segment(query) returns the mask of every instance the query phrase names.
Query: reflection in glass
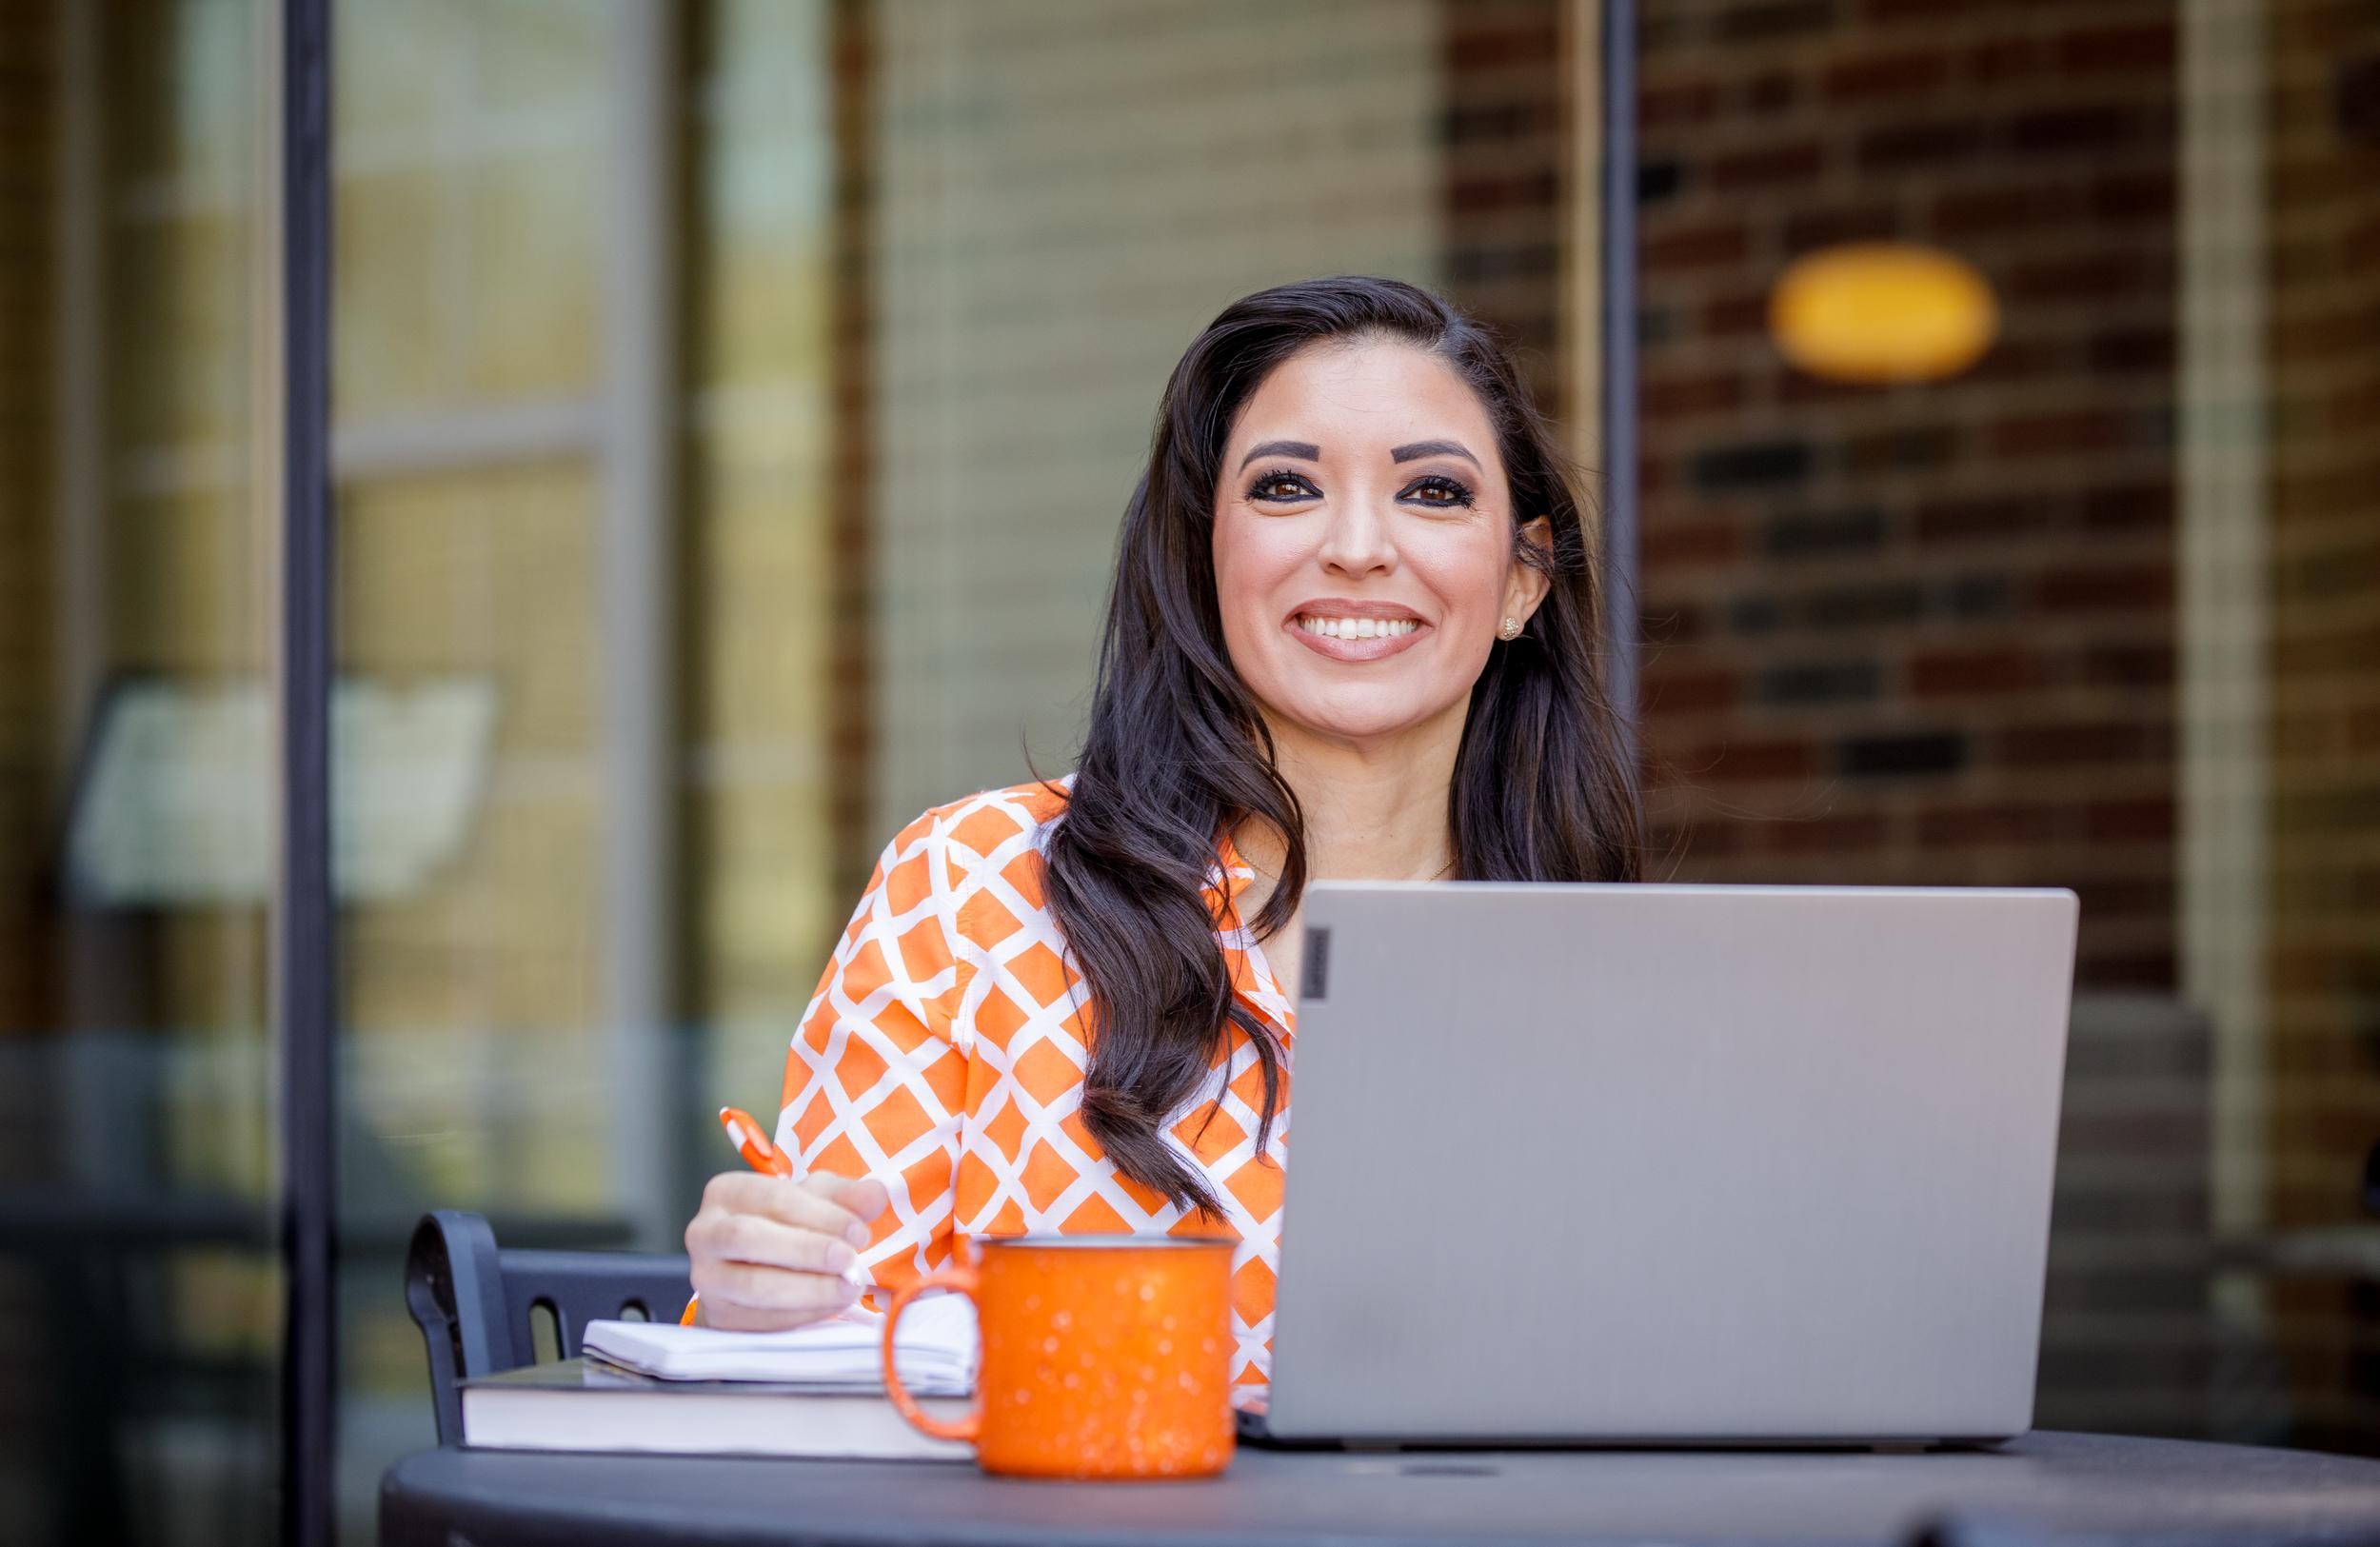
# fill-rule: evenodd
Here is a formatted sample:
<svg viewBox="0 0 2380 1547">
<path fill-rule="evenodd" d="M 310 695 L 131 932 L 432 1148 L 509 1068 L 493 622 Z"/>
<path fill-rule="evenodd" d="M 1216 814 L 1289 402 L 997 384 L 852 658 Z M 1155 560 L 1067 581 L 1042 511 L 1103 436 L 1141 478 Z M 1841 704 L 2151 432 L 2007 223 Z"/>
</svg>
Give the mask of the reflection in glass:
<svg viewBox="0 0 2380 1547">
<path fill-rule="evenodd" d="M 421 1343 L 397 1297 L 400 1222 L 431 1204 L 487 1212 L 501 1241 L 675 1249 L 706 1174 L 734 1163 L 709 1113 L 724 1101 L 772 1111 L 786 1043 L 894 813 L 1065 764 L 1080 711 L 1113 534 L 1165 374 L 1185 340 L 1232 297 L 1279 280 L 1346 269 L 1443 284 L 1519 338 L 1550 408 L 1579 395 L 1561 252 L 1575 100 L 1559 47 L 1566 6 L 1339 0 L 1282 8 L 1170 1 L 1088 27 L 1074 0 L 857 7 L 769 0 L 603 9 L 569 0 L 392 7 L 352 0 L 338 10 L 336 417 L 342 680 L 390 695 L 450 680 L 484 684 L 493 703 L 486 768 L 453 856 L 345 909 L 342 1482 L 348 1533 L 364 1540 L 380 1468 L 431 1437 Z M 1252 168 L 1309 194 L 1289 208 L 1250 181 Z"/>
<path fill-rule="evenodd" d="M 277 1253 L 273 1044 L 268 1018 L 266 872 L 273 807 L 253 775 L 270 766 L 268 519 L 257 495 L 277 473 L 257 451 L 271 398 L 258 387 L 267 222 L 257 206 L 278 86 L 260 72 L 266 8 L 240 0 L 58 0 L 23 9 L 0 36 L 11 117 L 0 166 L 16 196 L 0 203 L 0 1516 L 11 1542 L 246 1543 L 274 1535 L 282 1302 Z"/>
</svg>

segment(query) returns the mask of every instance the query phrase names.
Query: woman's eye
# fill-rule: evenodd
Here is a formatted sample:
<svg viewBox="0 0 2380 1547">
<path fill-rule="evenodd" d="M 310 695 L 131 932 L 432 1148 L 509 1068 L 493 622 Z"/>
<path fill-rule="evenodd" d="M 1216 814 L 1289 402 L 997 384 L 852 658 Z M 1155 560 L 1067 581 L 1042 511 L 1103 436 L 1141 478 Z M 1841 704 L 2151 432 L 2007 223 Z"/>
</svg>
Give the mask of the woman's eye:
<svg viewBox="0 0 2380 1547">
<path fill-rule="evenodd" d="M 1279 471 L 1265 474 L 1257 481 L 1249 492 L 1253 498 L 1277 502 L 1288 502 L 1312 497 L 1312 486 L 1302 476 L 1292 472 Z"/>
<path fill-rule="evenodd" d="M 1417 498 L 1420 504 L 1444 506 L 1451 507 L 1471 506 L 1474 499 L 1472 489 L 1454 479 L 1442 476 L 1433 476 L 1418 482 L 1408 490 L 1408 497 Z"/>
</svg>

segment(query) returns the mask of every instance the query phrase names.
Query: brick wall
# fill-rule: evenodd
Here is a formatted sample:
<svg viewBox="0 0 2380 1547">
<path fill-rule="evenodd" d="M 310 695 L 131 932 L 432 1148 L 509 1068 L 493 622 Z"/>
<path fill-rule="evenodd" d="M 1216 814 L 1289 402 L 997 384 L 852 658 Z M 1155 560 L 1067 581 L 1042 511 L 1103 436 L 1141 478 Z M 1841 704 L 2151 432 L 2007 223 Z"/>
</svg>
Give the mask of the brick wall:
<svg viewBox="0 0 2380 1547">
<path fill-rule="evenodd" d="M 2174 982 L 2172 683 L 2173 29 L 2170 6 L 2131 0 L 1947 8 L 1881 0 L 1657 1 L 1646 9 L 1641 105 L 1644 712 L 1665 840 L 1677 845 L 1681 878 L 2072 883 L 2084 897 L 2080 982 L 2170 989 Z M 1858 238 L 1914 239 L 1952 248 L 1981 267 L 2005 305 L 2003 340 L 1976 370 L 1952 384 L 1884 390 L 1833 387 L 1787 367 L 1763 332 L 1767 291 L 1790 259 L 1824 245 Z"/>
<path fill-rule="evenodd" d="M 2273 0 L 2269 9 L 2266 177 L 2270 426 L 2269 995 L 2267 1012 L 2271 1217 L 2278 1228 L 2336 1226 L 2359 1217 L 2355 1185 L 2365 1155 L 2380 1140 L 2380 10 L 2329 0 Z M 2347 1448 L 2380 1448 L 2380 1292 L 2330 1279 L 2281 1284 L 2274 1299 L 2276 1335 L 2289 1359 L 2302 1418 L 2297 1442 Z"/>
<path fill-rule="evenodd" d="M 2073 885 L 2083 905 L 2041 1370 L 2040 1422 L 2172 1434 L 2203 1431 L 2213 1356 L 2201 1254 L 2208 1224 L 2208 1026 L 2176 998 L 2175 523 L 2176 29 L 2171 0 L 1920 4 L 1908 0 L 1648 0 L 1643 18 L 1640 119 L 1643 709 L 1656 839 L 1676 880 Z M 1787 263 L 1814 248 L 1862 238 L 1916 240 L 1954 250 L 1982 268 L 2004 307 L 2001 340 L 1976 368 L 1950 383 L 1882 389 L 1834 386 L 1787 367 L 1765 335 L 1767 295 Z"/>
</svg>

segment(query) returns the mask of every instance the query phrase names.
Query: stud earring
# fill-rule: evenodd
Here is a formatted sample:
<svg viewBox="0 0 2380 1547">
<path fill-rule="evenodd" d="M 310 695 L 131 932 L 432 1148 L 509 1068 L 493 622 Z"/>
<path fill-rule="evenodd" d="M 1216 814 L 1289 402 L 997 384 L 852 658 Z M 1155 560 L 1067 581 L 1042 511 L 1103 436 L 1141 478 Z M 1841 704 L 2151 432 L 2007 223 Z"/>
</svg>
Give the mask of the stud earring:
<svg viewBox="0 0 2380 1547">
<path fill-rule="evenodd" d="M 1502 625 L 1499 631 L 1499 635 L 1502 639 L 1509 640 L 1517 636 L 1520 629 L 1520 625 L 1517 621 L 1509 617 L 1502 619 Z"/>
</svg>

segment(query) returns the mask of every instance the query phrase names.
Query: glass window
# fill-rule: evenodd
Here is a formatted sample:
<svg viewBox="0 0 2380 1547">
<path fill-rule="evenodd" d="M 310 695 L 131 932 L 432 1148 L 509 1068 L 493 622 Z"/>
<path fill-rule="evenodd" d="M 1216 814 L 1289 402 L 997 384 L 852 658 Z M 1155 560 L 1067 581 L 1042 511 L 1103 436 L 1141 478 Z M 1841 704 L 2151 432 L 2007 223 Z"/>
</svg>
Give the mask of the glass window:
<svg viewBox="0 0 2380 1547">
<path fill-rule="evenodd" d="M 1068 764 L 1084 705 L 1112 542 L 1167 371 L 1188 339 L 1232 298 L 1273 282 L 1334 271 L 1380 271 L 1444 288 L 1513 333 L 1550 407 L 1592 404 L 1597 345 L 1580 313 L 1581 132 L 1599 110 L 1562 65 L 1590 7 L 1395 0 L 1085 7 L 1069 0 L 854 6 L 725 0 L 681 8 L 675 29 L 572 0 L 338 9 L 336 399 L 342 692 L 355 728 L 446 705 L 446 810 L 393 799 L 384 759 L 436 762 L 418 738 L 347 732 L 339 769 L 345 987 L 342 1480 L 348 1534 L 367 1540 L 378 1471 L 431 1436 L 420 1341 L 398 1297 L 401 1223 L 432 1204 L 487 1212 L 500 1240 L 676 1250 L 704 1177 L 733 1161 L 710 1115 L 723 1101 L 772 1109 L 788 1040 L 883 840 L 923 805 Z"/>
<path fill-rule="evenodd" d="M 0 1301 L 1 1520 L 25 1543 L 258 1541 L 276 1531 L 283 1296 L 278 1247 L 276 1050 L 267 1003 L 274 730 L 266 675 L 277 605 L 269 585 L 272 389 L 263 384 L 271 211 L 265 209 L 278 86 L 267 73 L 266 8 L 238 0 L 111 0 L 22 7 L 0 34 L 10 129 L 0 144 Z"/>
</svg>

